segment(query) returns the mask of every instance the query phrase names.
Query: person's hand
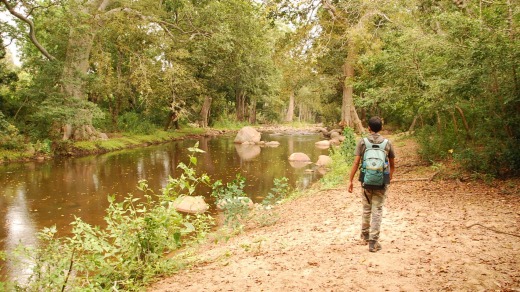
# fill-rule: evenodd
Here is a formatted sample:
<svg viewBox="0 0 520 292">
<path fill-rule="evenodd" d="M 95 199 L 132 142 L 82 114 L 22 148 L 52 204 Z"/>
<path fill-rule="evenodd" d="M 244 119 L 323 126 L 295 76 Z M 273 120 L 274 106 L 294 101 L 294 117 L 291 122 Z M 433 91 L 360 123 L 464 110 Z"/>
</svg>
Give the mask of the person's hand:
<svg viewBox="0 0 520 292">
<path fill-rule="evenodd" d="M 351 181 L 348 188 L 348 192 L 352 193 L 353 191 L 353 189 L 354 185 L 352 181 Z"/>
</svg>

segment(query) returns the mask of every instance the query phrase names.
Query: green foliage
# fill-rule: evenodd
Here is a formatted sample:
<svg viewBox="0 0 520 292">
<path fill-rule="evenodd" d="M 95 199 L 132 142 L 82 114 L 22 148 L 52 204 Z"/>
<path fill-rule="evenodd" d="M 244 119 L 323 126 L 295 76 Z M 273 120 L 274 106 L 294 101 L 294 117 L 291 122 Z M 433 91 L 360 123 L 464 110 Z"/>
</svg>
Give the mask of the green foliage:
<svg viewBox="0 0 520 292">
<path fill-rule="evenodd" d="M 261 208 L 255 209 L 258 211 L 255 215 L 255 221 L 261 226 L 270 226 L 276 223 L 279 217 L 279 213 L 276 210 L 277 205 L 283 202 L 287 197 L 290 193 L 290 187 L 288 183 L 288 178 L 284 177 L 282 178 L 275 178 L 273 187 L 265 198 L 261 201 Z"/>
<path fill-rule="evenodd" d="M 214 183 L 212 187 L 212 192 L 211 196 L 215 198 L 218 206 L 224 211 L 224 224 L 236 230 L 241 230 L 243 227 L 245 222 L 248 218 L 250 211 L 250 206 L 251 200 L 243 190 L 245 186 L 245 178 L 237 174 L 236 178 L 231 182 L 228 183 L 224 186 L 220 180 Z"/>
<path fill-rule="evenodd" d="M 357 142 L 355 133 L 353 129 L 349 127 L 345 127 L 343 131 L 343 135 L 345 138 L 341 145 L 340 151 L 343 156 L 344 156 L 346 161 L 350 163 L 354 157 L 354 152 Z"/>
<path fill-rule="evenodd" d="M 508 172 L 515 173 L 508 160 L 516 161 L 518 156 L 510 151 L 509 145 L 515 144 L 519 136 L 518 127 L 520 120 L 518 113 L 519 103 L 519 94 L 518 61 L 519 44 L 517 40 L 519 14 L 518 3 L 489 3 L 483 6 L 469 5 L 462 9 L 447 2 L 422 1 L 418 7 L 414 3 L 395 5 L 379 2 L 378 11 L 384 11 L 390 22 L 376 25 L 378 31 L 370 31 L 373 37 L 370 49 L 363 45 L 363 50 L 359 50 L 354 90 L 357 96 L 355 105 L 369 114 L 378 114 L 404 131 L 416 120 L 415 129 L 422 127 L 419 137 L 423 158 L 432 161 L 454 157 L 471 171 L 483 171 L 492 174 Z M 352 26 L 349 32 L 358 33 Z M 449 149 L 455 149 L 454 155 L 450 154 Z"/>
<path fill-rule="evenodd" d="M 140 181 L 138 187 L 142 195 L 139 199 L 130 194 L 121 201 L 116 200 L 116 196 L 108 196 L 109 206 L 106 211 L 104 228 L 93 226 L 78 218 L 72 223 L 72 236 L 60 238 L 55 237 L 57 231 L 55 227 L 47 228 L 38 233 L 38 247 L 19 246 L 9 260 L 17 261 L 20 267 L 30 266 L 33 273 L 25 280 L 16 284 L 19 290 L 36 291 L 85 290 L 89 291 L 112 290 L 123 290 L 128 291 L 141 290 L 144 285 L 159 274 L 171 273 L 181 264 L 172 257 L 165 257 L 166 254 L 204 238 L 213 224 L 211 216 L 202 214 L 185 216 L 170 207 L 171 199 L 187 192 L 191 193 L 192 186 L 201 181 L 207 181 L 206 177 L 198 178 L 190 167 L 183 166 L 184 174 L 178 180 L 170 181 L 161 194 L 157 195 L 148 186 L 146 181 Z M 195 146 L 189 150 L 195 153 L 202 151 Z M 196 165 L 196 158 L 192 154 L 190 161 Z"/>
<path fill-rule="evenodd" d="M 337 151 L 337 149 L 332 149 L 329 151 L 329 155 L 332 159 L 332 163 L 330 169 L 320 180 L 322 187 L 326 189 L 335 187 L 345 182 L 345 180 L 349 173 L 351 165 L 352 165 L 352 161 L 346 161 L 345 156 L 341 151 Z"/>
<path fill-rule="evenodd" d="M 202 184 L 208 186 L 210 185 L 210 177 L 206 174 L 197 175 L 194 166 L 196 166 L 198 161 L 195 155 L 197 153 L 203 153 L 204 151 L 198 148 L 198 141 L 193 147 L 187 148 L 192 154 L 189 155 L 189 164 L 187 165 L 181 162 L 177 167 L 183 171 L 181 175 L 177 178 L 171 178 L 170 176 L 166 185 L 163 189 L 163 197 L 169 200 L 175 200 L 178 196 L 185 195 L 194 195 L 198 185 Z"/>
<path fill-rule="evenodd" d="M 250 126 L 250 124 L 246 122 L 239 122 L 229 116 L 225 117 L 226 116 L 221 116 L 216 119 L 216 120 L 212 126 L 217 129 L 225 129 L 238 130 L 245 126 Z"/>
<path fill-rule="evenodd" d="M 19 133 L 18 129 L 13 125 L 8 122 L 5 118 L 2 112 L 0 110 L 0 148 L 11 150 L 22 150 L 26 148 L 26 144 L 23 137 Z"/>
<path fill-rule="evenodd" d="M 458 161 L 468 170 L 474 173 L 483 174 L 489 176 L 498 177 L 496 176 L 505 177 L 520 174 L 520 152 L 514 141 L 487 140 L 483 145 L 472 145 L 469 147 L 458 149 L 453 153 L 454 158 Z"/>
<path fill-rule="evenodd" d="M 320 179 L 323 188 L 332 188 L 345 182 L 345 180 L 348 176 L 350 172 L 354 157 L 354 153 L 356 145 L 356 137 L 353 129 L 347 127 L 344 130 L 343 134 L 346 138 L 339 148 L 334 147 L 330 149 L 329 154 L 332 160 L 332 164 L 329 171 Z"/>
<path fill-rule="evenodd" d="M 55 139 L 59 139 L 59 130 L 63 125 L 68 124 L 73 126 L 92 125 L 95 120 L 103 119 L 104 115 L 97 105 L 92 102 L 74 99 L 66 99 L 56 96 L 43 101 L 38 110 L 32 117 L 32 121 L 38 126 L 39 131 L 46 133 L 41 135 L 45 137 L 51 137 Z"/>
<path fill-rule="evenodd" d="M 134 134 L 151 134 L 156 130 L 156 126 L 147 120 L 143 118 L 142 114 L 140 114 L 133 112 L 127 112 L 118 117 L 118 126 L 122 131 Z"/>
<path fill-rule="evenodd" d="M 46 139 L 42 141 L 38 140 L 32 145 L 35 151 L 35 152 L 43 154 L 51 154 L 52 150 L 52 141 L 48 139 Z"/>
<path fill-rule="evenodd" d="M 453 152 L 457 153 L 460 150 L 464 149 L 465 140 L 460 138 L 462 137 L 452 129 L 447 129 L 443 131 L 442 135 L 439 135 L 438 129 L 433 126 L 425 126 L 417 132 L 417 140 L 420 146 L 419 153 L 424 160 L 431 161 L 435 161 L 451 157 Z"/>
<path fill-rule="evenodd" d="M 261 204 L 265 207 L 273 206 L 282 202 L 286 197 L 289 193 L 290 189 L 288 182 L 288 178 L 285 177 L 281 178 L 275 178 L 273 183 L 275 184 L 268 194 L 264 199 Z"/>
</svg>

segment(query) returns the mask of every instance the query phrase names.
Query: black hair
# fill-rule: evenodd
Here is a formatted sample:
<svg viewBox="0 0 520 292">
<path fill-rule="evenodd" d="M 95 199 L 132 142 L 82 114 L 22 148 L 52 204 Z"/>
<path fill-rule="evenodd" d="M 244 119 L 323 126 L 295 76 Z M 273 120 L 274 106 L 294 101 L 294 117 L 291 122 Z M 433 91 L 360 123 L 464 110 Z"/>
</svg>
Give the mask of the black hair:
<svg viewBox="0 0 520 292">
<path fill-rule="evenodd" d="M 383 123 L 381 118 L 376 116 L 369 119 L 368 125 L 370 129 L 371 130 L 376 133 L 380 131 L 381 131 Z"/>
</svg>

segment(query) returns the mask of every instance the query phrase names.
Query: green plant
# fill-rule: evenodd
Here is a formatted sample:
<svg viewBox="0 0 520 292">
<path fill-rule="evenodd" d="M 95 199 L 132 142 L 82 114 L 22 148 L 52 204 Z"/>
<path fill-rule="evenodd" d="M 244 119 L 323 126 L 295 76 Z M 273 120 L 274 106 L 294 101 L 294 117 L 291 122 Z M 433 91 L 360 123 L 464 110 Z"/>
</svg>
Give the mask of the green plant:
<svg viewBox="0 0 520 292">
<path fill-rule="evenodd" d="M 349 127 L 345 127 L 343 131 L 343 135 L 345 138 L 341 145 L 341 153 L 344 157 L 345 160 L 350 163 L 351 161 L 354 157 L 354 150 L 356 146 L 356 137 L 355 133 L 353 129 Z"/>
<path fill-rule="evenodd" d="M 449 149 L 458 149 L 457 141 L 457 137 L 455 137 L 451 134 L 444 133 L 443 135 L 433 134 L 435 131 L 434 127 L 427 126 L 419 130 L 417 134 L 417 140 L 419 144 L 420 148 L 419 153 L 424 160 L 429 161 L 433 161 L 446 158 L 449 153 Z"/>
<path fill-rule="evenodd" d="M 257 212 L 255 215 L 255 221 L 261 226 L 269 226 L 274 224 L 279 220 L 279 215 L 276 211 L 276 205 L 282 202 L 289 194 L 290 188 L 288 182 L 288 178 L 285 177 L 281 178 L 274 178 L 274 186 L 268 194 L 261 203 L 261 208 L 257 208 Z"/>
<path fill-rule="evenodd" d="M 266 207 L 268 206 L 272 206 L 279 203 L 284 199 L 285 199 L 289 192 L 290 188 L 288 182 L 288 178 L 285 177 L 281 178 L 275 178 L 273 183 L 274 185 L 273 187 L 268 194 L 264 199 L 261 204 Z"/>
<path fill-rule="evenodd" d="M 23 138 L 19 133 L 19 130 L 13 125 L 6 120 L 2 112 L 0 112 L 0 147 L 9 150 L 21 150 L 27 148 Z"/>
<path fill-rule="evenodd" d="M 37 125 L 36 132 L 40 132 L 42 137 L 47 138 L 60 139 L 60 133 L 59 129 L 66 124 L 72 125 L 74 127 L 76 126 L 91 125 L 97 121 L 104 118 L 104 114 L 95 103 L 84 100 L 70 99 L 64 99 L 59 96 L 54 96 L 43 101 L 36 112 L 32 116 L 33 124 Z"/>
<path fill-rule="evenodd" d="M 156 129 L 155 125 L 149 121 L 143 118 L 140 114 L 133 112 L 127 112 L 118 117 L 118 127 L 123 131 L 135 134 L 149 134 L 153 133 Z"/>
<path fill-rule="evenodd" d="M 219 207 L 224 211 L 224 224 L 234 229 L 242 230 L 244 221 L 247 220 L 250 210 L 249 205 L 251 201 L 247 196 L 243 190 L 245 183 L 245 178 L 237 174 L 236 179 L 224 186 L 220 180 L 214 183 L 212 187 L 213 190 L 211 196 L 215 198 Z"/>
<path fill-rule="evenodd" d="M 46 154 L 50 154 L 52 149 L 51 150 L 52 143 L 53 142 L 48 139 L 46 139 L 42 141 L 38 140 L 33 144 L 34 149 L 37 153 Z"/>
<path fill-rule="evenodd" d="M 190 191 L 196 182 L 207 181 L 197 177 L 193 169 L 186 165 L 182 168 L 185 172 L 182 177 L 174 182 L 170 181 L 170 186 L 157 195 L 148 186 L 147 181 L 139 181 L 138 188 L 142 193 L 141 199 L 130 194 L 121 201 L 117 201 L 115 196 L 108 196 L 109 205 L 104 218 L 106 227 L 93 226 L 76 217 L 72 224 L 72 236 L 59 238 L 55 236 L 57 231 L 55 227 L 47 228 L 38 233 L 39 242 L 37 247 L 19 245 L 10 260 L 15 261 L 21 266 L 30 266 L 32 271 L 29 277 L 22 282 L 13 284 L 18 290 L 38 291 L 83 290 L 91 291 L 108 290 L 140 290 L 143 285 L 159 274 L 169 273 L 180 264 L 172 257 L 165 257 L 166 254 L 204 238 L 213 224 L 213 217 L 204 214 L 184 216 L 170 206 L 171 199 L 177 197 L 181 192 Z M 193 153 L 190 157 L 190 163 L 197 164 Z M 202 151 L 194 146 L 190 151 L 197 153 Z"/>
<path fill-rule="evenodd" d="M 162 196 L 167 200 L 175 200 L 178 196 L 183 195 L 193 195 L 196 189 L 199 184 L 210 185 L 210 177 L 206 174 L 202 174 L 198 176 L 193 166 L 197 165 L 198 161 L 194 153 L 203 153 L 204 151 L 198 148 L 198 141 L 194 147 L 187 148 L 190 153 L 193 153 L 189 155 L 189 164 L 179 163 L 177 167 L 181 169 L 184 172 L 177 178 L 169 177 L 168 181 L 166 185 L 163 189 Z"/>
<path fill-rule="evenodd" d="M 332 164 L 329 171 L 320 179 L 323 188 L 331 188 L 336 186 L 344 182 L 345 178 L 349 173 L 354 157 L 354 150 L 356 146 L 356 137 L 353 129 L 349 128 L 345 128 L 343 134 L 346 138 L 339 148 L 330 148 L 329 155 L 332 160 Z"/>
</svg>

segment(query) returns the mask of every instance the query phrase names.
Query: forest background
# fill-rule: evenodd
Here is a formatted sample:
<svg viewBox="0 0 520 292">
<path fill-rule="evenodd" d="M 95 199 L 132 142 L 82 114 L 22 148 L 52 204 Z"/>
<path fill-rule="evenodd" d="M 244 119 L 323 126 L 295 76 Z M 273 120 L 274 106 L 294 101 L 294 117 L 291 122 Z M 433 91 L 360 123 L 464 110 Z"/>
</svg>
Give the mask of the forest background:
<svg viewBox="0 0 520 292">
<path fill-rule="evenodd" d="M 332 127 L 344 127 L 347 133 L 363 134 L 367 118 L 378 114 L 393 133 L 405 132 L 414 133 L 423 159 L 432 163 L 444 159 L 454 160 L 474 174 L 500 178 L 517 175 L 520 170 L 520 55 L 519 27 L 520 7 L 518 0 L 306 0 L 85 0 L 0 0 L 0 43 L 0 160 L 6 161 L 67 154 L 76 149 L 92 152 L 101 147 L 108 150 L 157 139 L 168 140 L 179 134 L 202 132 L 204 128 L 232 128 L 248 125 L 290 123 L 320 123 Z M 81 287 L 92 290 L 108 289 L 139 290 L 154 277 L 171 271 L 176 262 L 164 260 L 164 254 L 183 246 L 185 239 L 196 241 L 206 236 L 212 221 L 208 216 L 185 217 L 167 206 L 189 186 L 190 194 L 196 184 L 210 183 L 208 176 L 196 177 L 191 165 L 179 165 L 187 175 L 170 181 L 160 194 L 149 189 L 145 181 L 139 182 L 138 189 L 147 199 L 139 202 L 131 196 L 120 203 L 110 196 L 105 229 L 90 226 L 77 217 L 73 224 L 73 237 L 55 238 L 56 227 L 46 228 L 38 235 L 43 245 L 34 249 L 21 247 L 19 253 L 36 258 L 27 290 L 47 290 L 51 287 Z M 226 188 L 218 181 L 212 186 L 222 198 L 242 196 L 239 178 Z M 6 48 L 14 41 L 19 46 L 21 66 L 15 66 Z M 240 208 L 228 209 L 230 218 L 243 218 L 244 205 L 238 201 Z M 278 200 L 273 198 L 264 211 L 267 219 L 275 217 L 272 207 Z M 285 193 L 285 182 L 278 181 L 272 196 Z M 353 146 L 356 137 L 350 135 L 344 146 Z M 190 163 L 197 164 L 196 156 L 190 156 Z M 6 259 L 7 253 L 0 253 L 0 260 Z"/>
<path fill-rule="evenodd" d="M 0 147 L 3 160 L 11 160 L 22 152 L 32 156 L 59 153 L 78 142 L 104 140 L 116 133 L 159 136 L 173 127 L 228 127 L 247 124 L 301 122 L 350 127 L 361 133 L 367 117 L 379 114 L 393 131 L 415 131 L 424 158 L 431 161 L 452 157 L 470 170 L 494 176 L 517 174 L 520 167 L 520 123 L 519 38 L 520 6 L 516 0 L 486 1 L 482 0 L 348 1 L 322 0 L 303 1 L 193 0 L 132 1 L 96 0 L 83 1 L 69 0 L 19 1 L 1 0 L 0 9 L 8 19 L 1 20 L 0 73 Z M 21 67 L 15 66 L 5 47 L 15 40 L 20 49 Z"/>
</svg>

